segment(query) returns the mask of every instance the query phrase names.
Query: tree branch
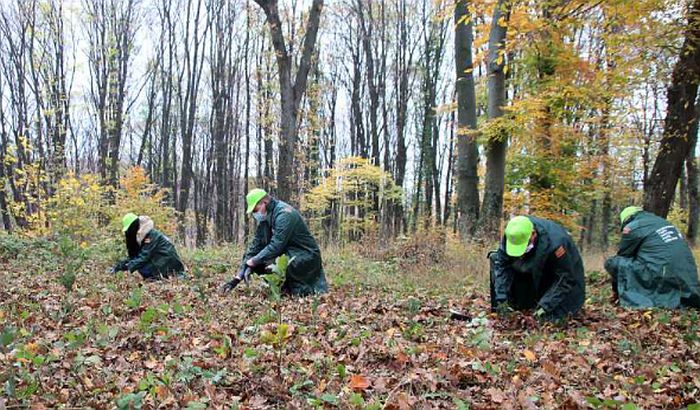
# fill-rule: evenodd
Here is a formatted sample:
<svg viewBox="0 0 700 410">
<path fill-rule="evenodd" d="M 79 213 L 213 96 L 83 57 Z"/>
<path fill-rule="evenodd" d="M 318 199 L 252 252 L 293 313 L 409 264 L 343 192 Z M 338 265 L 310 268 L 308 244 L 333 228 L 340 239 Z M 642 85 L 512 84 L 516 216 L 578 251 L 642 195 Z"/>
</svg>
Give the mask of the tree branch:
<svg viewBox="0 0 700 410">
<path fill-rule="evenodd" d="M 303 46 L 302 56 L 295 80 L 294 85 L 294 97 L 295 105 L 297 107 L 306 88 L 307 81 L 317 37 L 324 0 L 314 0 L 310 12 L 309 19 L 307 23 L 307 28 Z"/>
</svg>

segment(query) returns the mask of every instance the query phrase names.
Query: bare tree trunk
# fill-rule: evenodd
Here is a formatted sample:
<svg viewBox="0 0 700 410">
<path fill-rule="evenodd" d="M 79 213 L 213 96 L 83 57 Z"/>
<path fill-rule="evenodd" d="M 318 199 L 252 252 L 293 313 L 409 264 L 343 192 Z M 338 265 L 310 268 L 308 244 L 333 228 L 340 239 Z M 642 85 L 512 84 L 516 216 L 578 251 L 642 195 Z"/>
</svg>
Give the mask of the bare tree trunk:
<svg viewBox="0 0 700 410">
<path fill-rule="evenodd" d="M 397 186 L 403 188 L 406 172 L 407 155 L 406 132 L 408 121 L 408 104 L 411 98 L 412 85 L 411 74 L 413 62 L 413 53 L 415 48 L 410 47 L 409 40 L 410 30 L 408 24 L 407 0 L 400 0 L 397 4 L 397 11 L 398 21 L 396 29 L 396 35 L 398 42 L 396 49 L 396 70 L 394 74 L 396 93 L 396 153 L 394 179 Z M 405 232 L 407 226 L 403 203 L 402 199 L 397 199 L 394 203 L 394 232 Z"/>
<path fill-rule="evenodd" d="M 174 77 L 175 73 L 176 57 L 175 47 L 177 43 L 170 0 L 162 0 L 161 25 L 164 41 L 159 43 L 159 53 L 161 57 L 160 72 L 162 100 L 160 131 L 160 157 L 161 185 L 172 192 L 172 204 L 177 203 L 177 192 L 175 188 L 175 152 L 170 148 L 174 146 L 175 138 L 170 137 L 175 134 L 173 114 Z"/>
<path fill-rule="evenodd" d="M 234 37 L 235 11 L 228 1 L 220 0 L 215 3 L 209 12 L 212 16 L 211 38 L 209 44 L 210 53 L 209 57 L 211 74 L 212 106 L 211 131 L 213 147 L 214 176 L 213 189 L 215 193 L 216 202 L 213 208 L 214 216 L 215 233 L 217 240 L 227 242 L 234 240 L 237 236 L 236 227 L 233 223 L 233 216 L 238 209 L 230 205 L 241 199 L 231 197 L 232 185 L 236 177 L 233 173 L 230 156 L 232 130 L 235 124 L 237 117 L 234 110 L 232 93 L 234 89 L 239 90 L 235 82 L 239 75 L 240 68 L 238 55 L 234 57 Z"/>
<path fill-rule="evenodd" d="M 450 131 L 448 152 L 447 157 L 448 162 L 447 167 L 445 183 L 444 211 L 443 218 L 443 225 L 446 225 L 451 215 L 451 200 L 453 192 L 453 174 L 454 152 L 454 145 L 455 137 L 454 133 L 455 127 L 455 113 L 453 112 L 450 117 Z"/>
<path fill-rule="evenodd" d="M 160 59 L 156 57 L 155 68 L 149 73 L 150 77 L 147 101 L 147 114 L 144 126 L 141 145 L 139 151 L 136 163 L 137 166 L 141 166 L 144 160 L 145 152 L 148 148 L 150 154 L 148 155 L 149 163 L 152 163 L 153 159 L 151 151 L 152 149 L 151 135 L 155 120 L 155 114 L 157 91 L 157 73 L 159 69 Z M 152 171 L 150 174 L 153 175 Z"/>
<path fill-rule="evenodd" d="M 15 169 L 25 173 L 25 167 L 31 164 L 31 160 L 28 150 L 30 123 L 30 114 L 28 104 L 28 94 L 26 82 L 27 72 L 28 44 L 31 38 L 30 31 L 34 29 L 33 25 L 28 20 L 28 12 L 20 8 L 24 3 L 18 3 L 16 13 L 9 10 L 1 10 L 0 32 L 4 57 L 0 62 L 2 69 L 2 75 L 5 77 L 8 95 L 6 97 L 9 101 L 9 112 L 3 115 L 2 127 L 4 131 L 5 124 L 9 124 L 9 129 L 13 137 L 16 163 L 5 162 L 0 165 L 5 167 L 4 171 L 14 204 L 23 208 L 21 212 L 11 212 L 17 227 L 23 229 L 29 226 L 28 220 L 32 212 L 31 200 L 27 192 L 27 183 L 17 179 Z M 3 133 L 5 151 L 9 145 L 9 131 Z M 34 10 L 36 3 L 28 5 Z"/>
<path fill-rule="evenodd" d="M 686 167 L 681 167 L 681 173 L 679 177 L 679 187 L 678 191 L 679 191 L 678 205 L 681 210 L 688 210 L 688 191 L 686 171 Z"/>
<path fill-rule="evenodd" d="M 457 164 L 456 168 L 457 188 L 458 229 L 461 237 L 465 239 L 474 236 L 479 216 L 479 208 L 478 175 L 477 171 L 479 159 L 476 136 L 477 121 L 475 88 L 473 74 L 472 52 L 473 36 L 473 18 L 469 14 L 467 0 L 456 0 L 454 20 L 455 24 L 455 41 L 456 83 L 458 110 L 457 143 Z"/>
<path fill-rule="evenodd" d="M 297 198 L 292 197 L 299 191 L 293 165 L 295 156 L 298 137 L 298 112 L 301 99 L 305 93 L 319 26 L 324 0 L 313 0 L 305 32 L 306 32 L 300 61 L 294 81 L 292 78 L 292 58 L 286 44 L 282 29 L 277 0 L 255 0 L 265 13 L 273 44 L 276 54 L 280 92 L 280 131 L 277 180 L 277 196 L 283 200 L 297 204 Z"/>
<path fill-rule="evenodd" d="M 698 225 L 700 221 L 700 193 L 697 158 L 695 152 L 697 144 L 698 130 L 698 121 L 695 121 L 688 136 L 692 139 L 689 142 L 690 146 L 686 160 L 686 165 L 688 184 L 688 214 L 687 239 L 689 243 L 695 246 L 697 242 L 698 230 Z M 696 112 L 696 118 L 700 118 L 700 103 L 696 102 L 695 110 Z"/>
<path fill-rule="evenodd" d="M 251 110 L 251 90 L 249 64 L 250 38 L 250 32 L 252 28 L 250 20 L 250 12 L 249 3 L 246 3 L 246 31 L 244 47 L 244 66 L 245 88 L 246 97 L 245 120 L 243 125 L 245 129 L 244 133 L 245 137 L 245 151 L 243 185 L 243 194 L 249 192 L 249 173 L 251 137 L 250 132 Z M 245 218 L 243 221 L 243 240 L 245 244 L 248 240 L 250 225 Z M 245 201 L 236 197 L 235 202 L 239 203 L 239 209 L 245 206 Z"/>
<path fill-rule="evenodd" d="M 685 40 L 678 60 L 674 68 L 671 84 L 667 92 L 667 112 L 664 131 L 658 154 L 649 178 L 645 193 L 644 204 L 645 209 L 663 217 L 667 216 L 673 199 L 683 163 L 688 154 L 691 139 L 689 134 L 697 119 L 695 108 L 700 72 L 700 0 L 694 0 L 688 15 L 688 23 Z"/>
<path fill-rule="evenodd" d="M 91 89 L 92 101 L 98 116 L 100 155 L 100 169 L 102 177 L 112 186 L 116 186 L 118 181 L 118 169 L 120 148 L 123 130 L 127 85 L 137 18 L 135 0 L 128 0 L 122 3 L 113 1 L 94 3 L 85 1 L 85 9 L 89 15 L 90 27 L 90 55 Z"/>
<path fill-rule="evenodd" d="M 351 155 L 364 158 L 368 158 L 368 153 L 367 146 L 368 146 L 363 117 L 363 109 L 362 105 L 363 87 L 361 67 L 362 63 L 359 47 L 356 51 L 352 43 L 350 46 L 352 56 L 353 68 L 351 87 L 352 87 L 351 94 Z"/>
<path fill-rule="evenodd" d="M 480 225 L 484 236 L 491 240 L 497 240 L 499 236 L 500 224 L 503 217 L 503 200 L 505 181 L 505 162 L 509 135 L 490 136 L 486 149 L 487 162 L 486 166 L 485 187 Z M 495 120 L 503 115 L 503 107 L 507 104 L 506 97 L 506 80 L 504 71 L 506 55 L 505 48 L 507 28 L 502 22 L 509 22 L 511 2 L 503 0 L 499 0 L 494 9 L 489 37 L 488 70 L 488 120 Z"/>
<path fill-rule="evenodd" d="M 6 158 L 8 143 L 8 135 L 5 127 L 6 121 L 5 113 L 3 105 L 0 103 L 0 181 L 2 181 L 2 185 L 0 187 L 0 214 L 2 218 L 3 229 L 9 233 L 12 233 L 13 229 L 10 211 L 8 204 L 5 184 L 4 182 L 8 176 L 6 171 L 8 167 L 5 158 Z M 0 83 L 0 96 L 3 96 L 3 85 L 1 80 Z"/>
<path fill-rule="evenodd" d="M 379 61 L 375 61 L 375 50 L 372 46 L 372 42 L 374 35 L 374 20 L 372 2 L 365 2 L 362 0 L 356 0 L 355 6 L 358 17 L 361 34 L 361 41 L 365 59 L 366 69 L 365 74 L 366 82 L 369 93 L 369 131 L 371 150 L 372 153 L 370 157 L 371 161 L 374 165 L 379 166 L 380 161 L 379 152 L 379 128 L 378 121 L 380 93 L 375 64 Z M 367 12 L 367 16 L 364 15 L 365 8 Z M 380 21 L 380 26 L 384 23 Z M 383 46 L 381 51 L 384 52 Z"/>
<path fill-rule="evenodd" d="M 65 153 L 67 133 L 70 126 L 70 100 L 67 90 L 67 80 L 65 62 L 65 43 L 63 5 L 63 0 L 52 0 L 49 4 L 50 37 L 47 47 L 53 51 L 53 58 L 44 79 L 49 85 L 51 127 L 47 129 L 51 136 L 50 158 L 49 158 L 51 182 L 55 182 L 61 179 L 66 169 L 66 157 Z"/>
<path fill-rule="evenodd" d="M 211 24 L 210 18 L 204 22 L 204 27 L 200 35 L 200 21 L 202 9 L 202 0 L 198 0 L 192 17 L 192 0 L 188 0 L 184 32 L 185 60 L 185 65 L 180 75 L 180 94 L 179 98 L 182 148 L 182 159 L 180 177 L 180 186 L 176 208 L 179 212 L 181 220 L 180 226 L 181 234 L 184 239 L 184 217 L 189 204 L 191 184 L 194 174 L 192 165 L 193 157 L 194 131 L 200 84 L 204 62 L 204 54 L 203 50 L 206 44 L 206 36 Z M 190 24 L 192 28 L 192 37 L 190 37 Z M 181 84 L 184 76 L 185 83 Z"/>
</svg>

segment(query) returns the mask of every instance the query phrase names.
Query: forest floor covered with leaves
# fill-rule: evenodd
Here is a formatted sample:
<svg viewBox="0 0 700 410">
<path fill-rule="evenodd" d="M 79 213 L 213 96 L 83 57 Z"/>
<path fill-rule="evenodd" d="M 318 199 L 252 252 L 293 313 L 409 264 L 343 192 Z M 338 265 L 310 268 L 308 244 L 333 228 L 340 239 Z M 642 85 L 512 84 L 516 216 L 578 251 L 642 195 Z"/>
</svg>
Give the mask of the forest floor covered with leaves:
<svg viewBox="0 0 700 410">
<path fill-rule="evenodd" d="M 355 250 L 328 249 L 323 256 L 332 291 L 325 296 L 284 300 L 278 305 L 268 299 L 260 279 L 227 295 L 219 294 L 220 286 L 233 274 L 240 250 L 197 251 L 186 255 L 191 277 L 144 284 L 134 275 L 104 273 L 106 262 L 85 259 L 73 283 L 66 283 L 64 268 L 49 244 L 40 249 L 22 249 L 17 253 L 0 255 L 0 380 L 2 387 L 0 409 L 23 408 L 324 408 L 414 409 L 419 408 L 622 408 L 699 408 L 700 394 L 700 319 L 697 311 L 628 311 L 609 305 L 609 283 L 603 274 L 589 268 L 585 312 L 565 326 L 544 325 L 521 313 L 498 319 L 489 312 L 486 258 L 482 252 L 453 246 L 437 261 L 406 261 L 407 255 L 381 258 L 362 256 Z M 472 318 L 466 321 L 449 320 L 449 308 L 461 309 Z"/>
</svg>

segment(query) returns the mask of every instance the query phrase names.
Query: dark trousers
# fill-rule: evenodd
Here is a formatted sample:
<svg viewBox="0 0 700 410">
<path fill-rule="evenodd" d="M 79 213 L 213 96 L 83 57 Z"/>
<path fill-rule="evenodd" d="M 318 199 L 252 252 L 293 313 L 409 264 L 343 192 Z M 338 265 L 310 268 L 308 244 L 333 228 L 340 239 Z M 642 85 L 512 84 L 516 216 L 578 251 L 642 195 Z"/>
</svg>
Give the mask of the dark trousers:
<svg viewBox="0 0 700 410">
<path fill-rule="evenodd" d="M 518 310 L 523 310 L 532 309 L 536 307 L 539 299 L 535 288 L 533 279 L 531 274 L 525 273 L 512 272 L 513 278 L 507 301 L 512 308 Z M 491 272 L 490 284 L 491 290 L 491 303 L 492 309 L 496 308 L 497 301 L 495 300 L 494 277 L 494 273 Z"/>
<path fill-rule="evenodd" d="M 619 300 L 618 284 L 617 271 L 615 270 L 609 270 L 608 273 L 610 274 L 613 297 L 615 301 Z"/>
<path fill-rule="evenodd" d="M 170 272 L 162 273 L 158 271 L 148 267 L 143 268 L 138 270 L 144 280 L 150 282 L 157 281 L 168 278 L 175 274 L 175 272 Z"/>
<path fill-rule="evenodd" d="M 157 281 L 163 279 L 163 276 L 158 272 L 151 268 L 146 266 L 138 270 L 142 277 L 145 281 Z"/>
</svg>

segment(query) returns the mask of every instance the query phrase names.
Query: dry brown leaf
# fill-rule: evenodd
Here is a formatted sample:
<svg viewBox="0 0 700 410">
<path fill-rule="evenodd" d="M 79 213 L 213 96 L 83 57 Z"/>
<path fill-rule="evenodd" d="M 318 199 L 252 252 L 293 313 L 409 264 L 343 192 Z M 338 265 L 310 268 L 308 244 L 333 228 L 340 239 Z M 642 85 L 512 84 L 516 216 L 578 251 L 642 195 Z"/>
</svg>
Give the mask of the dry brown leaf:
<svg viewBox="0 0 700 410">
<path fill-rule="evenodd" d="M 525 349 L 523 353 L 524 357 L 530 362 L 535 362 L 537 359 L 535 353 L 528 349 Z"/>
<path fill-rule="evenodd" d="M 361 375 L 352 375 L 350 382 L 350 386 L 353 390 L 357 391 L 361 391 L 367 389 L 370 385 L 369 381 L 365 376 Z"/>
<path fill-rule="evenodd" d="M 487 392 L 490 396 L 491 400 L 495 403 L 499 404 L 503 402 L 505 400 L 505 396 L 502 390 L 493 387 L 488 389 L 487 388 Z"/>
</svg>

